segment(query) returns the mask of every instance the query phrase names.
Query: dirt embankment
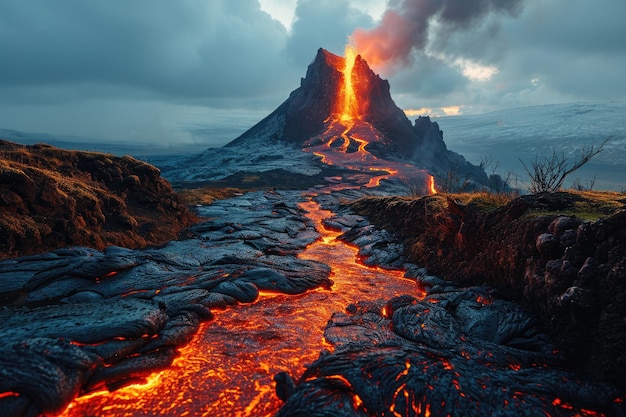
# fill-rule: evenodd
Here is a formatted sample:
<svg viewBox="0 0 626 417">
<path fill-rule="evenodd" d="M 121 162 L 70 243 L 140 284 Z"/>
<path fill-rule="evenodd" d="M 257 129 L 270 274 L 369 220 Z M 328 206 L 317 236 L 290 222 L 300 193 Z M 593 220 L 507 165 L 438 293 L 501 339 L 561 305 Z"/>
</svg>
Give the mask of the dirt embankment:
<svg viewBox="0 0 626 417">
<path fill-rule="evenodd" d="M 64 150 L 43 144 L 26 146 L 0 140 L 0 258 L 21 256 L 73 245 L 86 246 L 99 249 L 112 245 L 134 248 L 161 244 L 176 238 L 182 229 L 194 223 L 196 218 L 179 199 L 168 182 L 160 177 L 160 171 L 153 166 L 128 156 L 118 157 L 107 154 Z"/>
<path fill-rule="evenodd" d="M 395 233 L 404 241 L 406 253 L 412 262 L 425 267 L 432 273 L 450 280 L 469 283 L 485 283 L 498 289 L 503 295 L 520 303 L 531 311 L 581 371 L 590 377 L 626 388 L 626 195 L 611 192 L 612 205 L 596 221 L 584 221 L 580 218 L 601 194 L 559 193 L 522 196 L 500 207 L 491 207 L 478 200 L 465 204 L 451 196 L 438 195 L 420 198 L 383 197 L 362 199 L 352 205 L 353 209 L 377 225 Z"/>
</svg>

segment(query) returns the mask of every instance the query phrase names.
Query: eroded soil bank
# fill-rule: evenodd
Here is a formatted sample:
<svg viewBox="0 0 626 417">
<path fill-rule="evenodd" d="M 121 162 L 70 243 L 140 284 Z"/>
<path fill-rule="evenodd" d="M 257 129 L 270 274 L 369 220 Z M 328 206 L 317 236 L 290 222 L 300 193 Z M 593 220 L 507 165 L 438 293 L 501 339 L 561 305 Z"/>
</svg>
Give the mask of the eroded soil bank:
<svg viewBox="0 0 626 417">
<path fill-rule="evenodd" d="M 617 199 L 617 208 L 596 221 L 584 221 L 574 213 L 587 203 L 584 195 L 568 193 L 524 195 L 497 209 L 480 203 L 463 204 L 451 196 L 436 195 L 421 198 L 381 197 L 361 199 L 350 207 L 377 225 L 395 233 L 404 243 L 405 253 L 410 261 L 427 268 L 431 273 L 462 284 L 486 284 L 494 287 L 503 295 L 519 303 L 532 312 L 576 366 L 587 376 L 614 384 L 622 388 L 626 387 L 626 212 L 623 199 Z"/>
<path fill-rule="evenodd" d="M 156 167 L 129 156 L 120 157 L 105 153 L 63 150 L 46 144 L 24 145 L 0 140 L 0 260 L 35 254 L 71 246 L 84 246 L 100 250 L 112 245 L 136 249 L 154 245 L 161 245 L 178 238 L 185 229 L 198 221 L 197 217 L 188 209 Z"/>
</svg>

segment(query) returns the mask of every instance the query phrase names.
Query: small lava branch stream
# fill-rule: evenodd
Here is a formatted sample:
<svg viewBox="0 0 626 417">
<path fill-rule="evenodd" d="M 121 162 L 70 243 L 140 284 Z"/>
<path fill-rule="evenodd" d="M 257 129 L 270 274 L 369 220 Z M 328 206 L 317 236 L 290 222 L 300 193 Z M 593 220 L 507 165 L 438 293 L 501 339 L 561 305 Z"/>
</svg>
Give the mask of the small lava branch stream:
<svg viewBox="0 0 626 417">
<path fill-rule="evenodd" d="M 404 294 L 422 295 L 422 289 L 416 282 L 403 278 L 403 271 L 392 271 L 366 266 L 358 262 L 357 249 L 337 239 L 340 233 L 325 228 L 322 223 L 323 219 L 332 215 L 330 211 L 321 209 L 311 196 L 307 202 L 301 204 L 315 224 L 322 237 L 301 253 L 300 258 L 320 261 L 329 265 L 334 283 L 332 290 L 318 289 L 299 295 L 263 293 L 254 303 L 241 305 L 216 312 L 214 321 L 203 324 L 195 338 L 180 350 L 180 355 L 168 369 L 151 375 L 146 384 L 129 386 L 113 392 L 100 391 L 77 399 L 66 410 L 63 416 L 91 416 L 95 411 L 110 416 L 137 416 L 162 415 L 197 416 L 270 416 L 276 413 L 282 404 L 275 394 L 274 376 L 282 371 L 298 377 L 303 373 L 305 365 L 315 360 L 323 349 L 333 349 L 323 338 L 324 327 L 334 312 L 343 311 L 349 304 L 364 300 L 376 300 L 383 294 L 388 297 Z"/>
</svg>

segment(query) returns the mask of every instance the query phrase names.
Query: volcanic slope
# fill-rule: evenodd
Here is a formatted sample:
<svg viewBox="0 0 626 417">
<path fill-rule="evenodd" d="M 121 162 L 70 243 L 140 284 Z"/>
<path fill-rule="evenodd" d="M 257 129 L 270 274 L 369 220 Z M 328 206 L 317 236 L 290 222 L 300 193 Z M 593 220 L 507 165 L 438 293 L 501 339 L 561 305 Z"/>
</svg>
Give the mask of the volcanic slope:
<svg viewBox="0 0 626 417">
<path fill-rule="evenodd" d="M 223 148 L 209 149 L 176 167 L 164 168 L 164 174 L 171 182 L 223 180 L 238 172 L 254 172 L 283 171 L 298 175 L 311 176 L 326 172 L 329 166 L 359 172 L 383 171 L 396 173 L 403 181 L 423 180 L 425 176 L 445 177 L 448 172 L 454 171 L 479 183 L 487 183 L 487 177 L 482 169 L 467 162 L 464 157 L 447 149 L 439 125 L 426 117 L 421 117 L 412 124 L 401 109 L 397 107 L 391 97 L 389 83 L 374 73 L 360 56 L 347 54 L 347 58 L 338 56 L 320 48 L 300 84 L 280 106 L 265 118 Z"/>
</svg>

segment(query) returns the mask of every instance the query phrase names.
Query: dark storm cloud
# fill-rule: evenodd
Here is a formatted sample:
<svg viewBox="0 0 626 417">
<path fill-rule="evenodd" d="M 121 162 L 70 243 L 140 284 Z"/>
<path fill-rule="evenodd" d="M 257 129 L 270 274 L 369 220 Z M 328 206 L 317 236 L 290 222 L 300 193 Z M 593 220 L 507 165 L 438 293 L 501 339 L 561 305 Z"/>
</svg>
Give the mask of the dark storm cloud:
<svg viewBox="0 0 626 417">
<path fill-rule="evenodd" d="M 626 14 L 626 2 L 619 0 L 603 0 L 595 2 L 558 0 L 552 0 L 547 3 L 529 10 L 523 20 L 513 21 L 509 26 L 512 47 L 535 47 L 561 51 L 569 51 L 579 53 L 616 53 L 623 54 L 626 49 L 624 41 L 626 32 L 624 21 Z"/>
<path fill-rule="evenodd" d="M 0 3 L 0 54 L 4 61 L 0 68 L 0 86 L 49 86 L 60 85 L 89 86 L 100 85 L 104 95 L 109 86 L 143 90 L 148 94 L 175 97 L 212 97 L 243 96 L 269 93 L 285 79 L 273 70 L 280 61 L 286 38 L 286 29 L 261 10 L 256 0 L 198 0 L 172 1 L 136 0 L 132 1 L 34 0 L 9 0 Z"/>
<path fill-rule="evenodd" d="M 526 0 L 446 0 L 440 2 L 440 19 L 448 25 L 458 27 L 466 27 L 491 12 L 503 12 L 515 15 L 520 12 L 523 4 Z M 404 0 L 405 8 L 410 9 L 419 10 L 418 0 Z"/>
<path fill-rule="evenodd" d="M 430 36 L 428 49 L 434 51 L 444 51 L 447 56 L 452 57 L 462 57 L 484 62 L 497 62 L 503 58 L 509 51 L 509 47 L 503 34 L 503 26 L 502 17 L 491 15 L 473 25 L 470 31 L 466 30 L 450 31 L 446 25 L 437 25 L 430 30 Z"/>
<path fill-rule="evenodd" d="M 414 46 L 405 62 L 409 64 L 390 78 L 393 91 L 404 93 L 399 100 L 399 106 L 432 107 L 443 105 L 463 105 L 467 111 L 485 111 L 499 108 L 562 102 L 618 100 L 626 100 L 626 80 L 621 69 L 626 67 L 626 26 L 622 21 L 626 13 L 626 2 L 619 0 L 603 0 L 599 2 L 590 2 L 583 0 L 553 0 L 549 1 L 527 0 L 523 2 L 502 2 L 499 9 L 490 9 L 487 2 L 480 2 L 475 14 L 467 14 L 468 9 L 444 12 L 447 2 L 442 2 L 427 11 L 433 16 L 427 31 L 412 44 L 421 46 L 423 51 L 435 58 L 426 61 Z M 458 59 L 468 59 L 475 63 L 498 69 L 492 77 L 483 81 L 464 82 L 459 79 L 463 70 Z M 406 4 L 396 0 L 391 6 L 399 7 Z M 413 1 L 413 5 L 430 4 L 424 1 Z M 433 84 L 441 88 L 439 95 L 433 88 Z M 424 25 L 424 16 L 418 22 Z"/>
<path fill-rule="evenodd" d="M 619 0 L 605 0 L 598 2 L 553 0 L 549 3 L 527 9 L 522 18 L 510 22 L 503 32 L 510 51 L 500 64 L 500 72 L 494 81 L 500 84 L 510 98 L 520 94 L 535 95 L 537 102 L 617 100 L 624 100 L 626 91 L 626 78 L 620 68 L 626 67 L 626 27 L 623 23 L 623 18 L 626 14 L 626 2 Z"/>
<path fill-rule="evenodd" d="M 433 33 L 429 30 L 435 22 L 444 28 L 436 33 L 440 36 L 469 28 L 492 13 L 517 14 L 526 0 L 442 0 L 438 1 L 420 0 L 390 0 L 388 8 L 383 15 L 380 23 L 374 29 L 356 29 L 353 35 L 356 45 L 369 62 L 380 68 L 401 67 L 409 65 L 412 60 L 412 52 L 423 50 L 429 45 L 429 36 Z"/>
<path fill-rule="evenodd" d="M 450 66 L 445 62 L 435 57 L 417 51 L 414 56 L 413 69 L 409 71 L 404 71 L 399 73 L 393 77 L 393 83 L 390 88 L 394 94 L 414 95 L 422 100 L 426 99 L 439 98 L 456 91 L 463 89 L 469 82 L 457 69 Z"/>
</svg>

